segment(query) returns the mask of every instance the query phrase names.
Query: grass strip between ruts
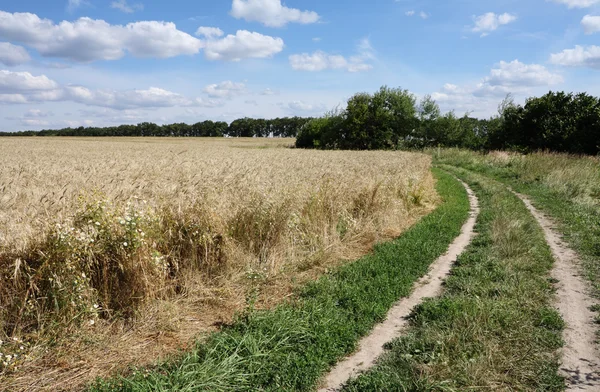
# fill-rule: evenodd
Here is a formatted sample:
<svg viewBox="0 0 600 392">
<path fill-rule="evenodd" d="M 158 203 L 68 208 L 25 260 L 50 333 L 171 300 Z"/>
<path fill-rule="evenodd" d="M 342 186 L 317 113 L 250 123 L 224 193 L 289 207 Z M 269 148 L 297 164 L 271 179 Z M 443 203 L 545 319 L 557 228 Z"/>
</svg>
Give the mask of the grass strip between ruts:
<svg viewBox="0 0 600 392">
<path fill-rule="evenodd" d="M 295 391 L 314 390 L 323 374 L 335 363 L 356 348 L 358 340 L 369 332 L 374 325 L 384 319 L 388 310 L 397 300 L 410 294 L 413 283 L 427 272 L 429 265 L 446 251 L 468 217 L 469 203 L 464 187 L 447 173 L 434 169 L 437 180 L 437 190 L 443 200 L 440 206 L 395 240 L 377 245 L 373 252 L 356 261 L 343 266 L 307 285 L 299 293 L 296 299 L 282 304 L 271 310 L 246 312 L 231 325 L 215 333 L 190 352 L 146 370 L 139 370 L 129 376 L 96 381 L 89 391 L 257 391 Z"/>
<path fill-rule="evenodd" d="M 580 256 L 585 273 L 592 285 L 592 294 L 600 300 L 600 210 L 597 206 L 578 203 L 574 202 L 570 197 L 553 189 L 538 179 L 526 179 L 523 173 L 512 167 L 499 167 L 480 162 L 481 156 L 474 152 L 459 150 L 454 155 L 448 153 L 442 158 L 435 158 L 439 163 L 456 166 L 489 176 L 510 186 L 515 190 L 530 197 L 537 208 L 543 211 L 555 219 L 559 230 L 569 244 Z M 582 159 L 574 156 L 569 159 Z"/>
<path fill-rule="evenodd" d="M 427 300 L 413 310 L 408 334 L 389 343 L 389 350 L 372 370 L 353 380 L 345 387 L 344 391 L 472 391 L 495 390 L 520 391 L 559 391 L 564 389 L 564 379 L 557 374 L 559 364 L 557 350 L 562 344 L 561 331 L 565 324 L 556 310 L 552 308 L 553 288 L 549 273 L 553 264 L 553 258 L 539 226 L 523 204 L 504 185 L 486 177 L 463 170 L 446 167 L 468 183 L 479 197 L 481 209 L 476 228 L 478 235 L 473 242 L 459 258 L 446 284 L 445 292 L 441 297 Z"/>
</svg>

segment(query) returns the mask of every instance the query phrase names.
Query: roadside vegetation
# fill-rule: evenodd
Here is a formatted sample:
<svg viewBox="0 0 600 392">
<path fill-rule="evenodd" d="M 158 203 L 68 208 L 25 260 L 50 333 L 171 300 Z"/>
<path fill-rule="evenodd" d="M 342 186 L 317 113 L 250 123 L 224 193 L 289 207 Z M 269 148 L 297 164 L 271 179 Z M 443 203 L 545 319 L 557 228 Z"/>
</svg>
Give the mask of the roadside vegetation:
<svg viewBox="0 0 600 392">
<path fill-rule="evenodd" d="M 145 364 L 189 346 L 197 334 L 231 321 L 233 314 L 251 304 L 257 308 L 269 308 L 291 295 L 293 288 L 369 251 L 375 243 L 395 238 L 434 208 L 438 201 L 430 168 L 431 158 L 424 154 L 389 152 L 330 152 L 289 150 L 287 140 L 220 140 L 94 139 L 3 138 L 0 151 L 3 160 L 0 169 L 0 300 L 0 389 L 31 391 L 43 385 L 50 390 L 89 381 L 89 377 L 114 370 L 115 363 Z"/>
<path fill-rule="evenodd" d="M 429 265 L 444 252 L 458 234 L 469 213 L 469 203 L 463 186 L 447 174 L 437 171 L 437 189 L 443 201 L 439 207 L 394 241 L 377 245 L 372 253 L 354 262 L 337 268 L 313 283 L 309 283 L 299 293 L 298 297 L 270 311 L 249 309 L 232 324 L 213 335 L 190 352 L 150 369 L 136 371 L 131 377 L 98 382 L 90 391 L 108 391 L 205 390 L 222 391 L 247 391 L 252 390 L 275 391 L 287 390 L 308 391 L 314 389 L 323 373 L 345 355 L 353 351 L 359 338 L 369 332 L 373 325 L 385 317 L 388 309 L 400 298 L 410 294 L 413 283 L 428 270 Z"/>
<path fill-rule="evenodd" d="M 405 335 L 389 343 L 389 350 L 374 369 L 347 383 L 344 391 L 477 391 L 481 390 L 560 391 L 564 389 L 564 380 L 558 374 L 559 359 L 557 351 L 562 345 L 561 333 L 563 321 L 553 306 L 553 288 L 549 273 L 552 267 L 553 259 L 540 228 L 522 203 L 503 184 L 484 176 L 461 169 L 443 166 L 470 184 L 480 198 L 481 210 L 477 226 L 478 236 L 456 263 L 451 276 L 447 279 L 445 292 L 441 297 L 428 300 L 415 308 L 410 318 L 410 326 Z"/>
<path fill-rule="evenodd" d="M 537 206 L 555 219 L 566 240 L 578 253 L 582 261 L 583 271 L 591 283 L 593 296 L 600 300 L 600 159 L 596 157 L 577 156 L 553 153 L 535 153 L 524 155 L 516 153 L 496 152 L 485 154 L 455 149 L 431 149 L 430 153 L 436 162 L 463 167 L 495 178 L 511 186 L 516 190 L 531 197 Z"/>
</svg>

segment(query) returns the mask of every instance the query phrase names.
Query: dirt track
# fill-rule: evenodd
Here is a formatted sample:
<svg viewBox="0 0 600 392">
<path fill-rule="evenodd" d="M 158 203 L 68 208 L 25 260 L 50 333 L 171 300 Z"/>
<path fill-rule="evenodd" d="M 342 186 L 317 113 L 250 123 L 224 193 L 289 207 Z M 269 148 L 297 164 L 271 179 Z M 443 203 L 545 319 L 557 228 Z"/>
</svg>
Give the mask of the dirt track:
<svg viewBox="0 0 600 392">
<path fill-rule="evenodd" d="M 384 344 L 399 336 L 402 330 L 407 324 L 406 318 L 412 309 L 426 298 L 440 295 L 443 281 L 450 271 L 455 260 L 467 247 L 475 235 L 474 228 L 479 211 L 479 204 L 474 192 L 463 182 L 468 193 L 471 209 L 469 218 L 462 228 L 461 233 L 450 246 L 447 252 L 439 258 L 431 265 L 429 273 L 416 282 L 412 294 L 408 297 L 401 300 L 391 308 L 385 321 L 374 328 L 369 335 L 363 338 L 359 343 L 359 350 L 355 353 L 341 362 L 327 375 L 319 392 L 326 392 L 337 391 L 352 377 L 372 367 L 378 358 L 384 351 Z"/>
<path fill-rule="evenodd" d="M 557 307 L 566 325 L 563 335 L 565 343 L 562 352 L 562 359 L 561 372 L 567 379 L 567 391 L 600 391 L 600 357 L 595 342 L 594 313 L 589 309 L 594 303 L 587 291 L 586 283 L 580 275 L 577 265 L 578 259 L 577 254 L 566 245 L 554 229 L 553 222 L 538 211 L 526 196 L 515 193 L 524 203 L 543 229 L 546 240 L 550 247 L 555 259 L 555 263 L 552 273 L 553 278 L 559 281 L 557 285 Z"/>
</svg>

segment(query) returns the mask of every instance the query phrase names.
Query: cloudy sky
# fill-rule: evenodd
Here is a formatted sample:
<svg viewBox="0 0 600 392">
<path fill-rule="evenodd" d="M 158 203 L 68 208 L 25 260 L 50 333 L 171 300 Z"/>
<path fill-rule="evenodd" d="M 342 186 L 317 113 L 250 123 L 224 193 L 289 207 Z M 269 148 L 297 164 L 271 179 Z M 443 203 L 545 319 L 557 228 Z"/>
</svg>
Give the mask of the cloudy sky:
<svg viewBox="0 0 600 392">
<path fill-rule="evenodd" d="M 352 0 L 334 1 L 310 0 L 64 0 L 0 0 L 0 131 L 91 125 L 101 126 L 148 121 L 159 123 L 194 122 L 208 119 L 229 121 L 244 116 L 269 118 L 288 115 L 315 116 L 342 103 L 355 92 L 375 90 L 382 85 L 407 88 L 420 97 L 430 93 L 444 109 L 484 117 L 494 114 L 500 100 L 510 91 L 518 101 L 552 90 L 585 91 L 600 96 L 600 32 L 600 0 Z"/>
</svg>

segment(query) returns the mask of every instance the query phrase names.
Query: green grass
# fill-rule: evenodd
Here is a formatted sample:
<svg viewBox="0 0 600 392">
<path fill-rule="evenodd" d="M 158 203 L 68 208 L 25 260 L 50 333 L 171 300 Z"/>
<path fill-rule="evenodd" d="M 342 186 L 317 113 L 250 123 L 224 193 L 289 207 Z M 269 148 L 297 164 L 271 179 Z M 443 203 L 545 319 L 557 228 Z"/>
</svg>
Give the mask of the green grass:
<svg viewBox="0 0 600 392">
<path fill-rule="evenodd" d="M 560 154 L 540 153 L 523 156 L 516 155 L 500 160 L 491 155 L 485 155 L 465 150 L 449 149 L 431 151 L 437 163 L 458 166 L 490 176 L 512 187 L 517 191 L 530 196 L 535 206 L 554 218 L 567 243 L 580 255 L 584 273 L 591 283 L 593 296 L 600 300 L 600 159 L 591 157 L 583 157 Z"/>
<path fill-rule="evenodd" d="M 549 275 L 553 260 L 540 228 L 521 202 L 500 183 L 486 177 L 463 170 L 448 168 L 472 186 L 480 199 L 481 211 L 476 228 L 478 235 L 458 261 L 446 283 L 445 293 L 441 297 L 428 300 L 414 309 L 410 317 L 410 326 L 406 335 L 395 340 L 388 345 L 389 350 L 372 370 L 353 380 L 345 387 L 344 391 L 473 391 L 499 390 L 514 391 L 560 391 L 564 389 L 564 381 L 558 374 L 558 357 L 556 351 L 562 344 L 561 333 L 564 323 L 552 306 L 553 289 Z"/>
<path fill-rule="evenodd" d="M 97 381 L 89 390 L 94 392 L 107 391 L 288 391 L 314 390 L 321 376 L 341 358 L 355 350 L 357 341 L 371 330 L 374 324 L 383 320 L 388 310 L 398 299 L 409 295 L 414 282 L 427 272 L 429 265 L 444 252 L 459 232 L 468 215 L 469 205 L 464 188 L 449 175 L 436 170 L 437 189 L 443 200 L 442 204 L 396 240 L 376 246 L 372 253 L 325 276 L 303 288 L 296 299 L 268 311 L 249 310 L 229 326 L 214 334 L 190 352 L 146 370 L 139 370 L 129 376 Z"/>
</svg>

